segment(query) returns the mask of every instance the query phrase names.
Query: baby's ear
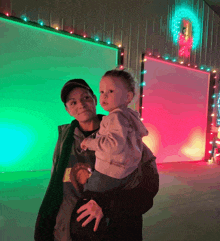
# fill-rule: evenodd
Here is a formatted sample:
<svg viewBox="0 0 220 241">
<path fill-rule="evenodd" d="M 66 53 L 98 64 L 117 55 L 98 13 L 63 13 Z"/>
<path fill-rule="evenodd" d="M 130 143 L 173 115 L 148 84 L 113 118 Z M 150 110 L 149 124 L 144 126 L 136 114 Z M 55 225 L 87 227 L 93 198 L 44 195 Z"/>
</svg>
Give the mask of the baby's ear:
<svg viewBox="0 0 220 241">
<path fill-rule="evenodd" d="M 127 94 L 127 101 L 129 104 L 132 100 L 134 96 L 133 92 L 129 91 Z"/>
</svg>

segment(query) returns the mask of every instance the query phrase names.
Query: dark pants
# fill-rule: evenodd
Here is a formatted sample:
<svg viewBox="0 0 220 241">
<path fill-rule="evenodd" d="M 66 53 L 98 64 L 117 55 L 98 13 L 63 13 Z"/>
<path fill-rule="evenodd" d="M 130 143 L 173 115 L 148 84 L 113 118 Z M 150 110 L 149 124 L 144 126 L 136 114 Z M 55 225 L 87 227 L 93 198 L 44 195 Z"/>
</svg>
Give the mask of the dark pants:
<svg viewBox="0 0 220 241">
<path fill-rule="evenodd" d="M 103 240 L 112 241 L 142 241 L 142 215 L 139 216 L 135 217 L 129 217 L 119 220 L 112 221 L 108 227 L 107 234 L 107 238 Z"/>
<path fill-rule="evenodd" d="M 95 224 L 95 220 L 94 220 L 84 227 L 81 226 L 83 222 L 87 219 L 86 217 L 78 223 L 75 219 L 80 215 L 76 213 L 76 210 L 84 204 L 88 202 L 87 200 L 85 201 L 82 200 L 77 203 L 77 205 L 72 214 L 70 226 L 70 231 L 72 240 L 77 241 L 142 241 L 142 215 L 137 216 L 133 217 L 129 216 L 130 217 L 119 218 L 116 220 L 112 220 L 108 223 L 106 219 L 102 218 L 97 231 L 95 233 L 93 230 Z"/>
</svg>

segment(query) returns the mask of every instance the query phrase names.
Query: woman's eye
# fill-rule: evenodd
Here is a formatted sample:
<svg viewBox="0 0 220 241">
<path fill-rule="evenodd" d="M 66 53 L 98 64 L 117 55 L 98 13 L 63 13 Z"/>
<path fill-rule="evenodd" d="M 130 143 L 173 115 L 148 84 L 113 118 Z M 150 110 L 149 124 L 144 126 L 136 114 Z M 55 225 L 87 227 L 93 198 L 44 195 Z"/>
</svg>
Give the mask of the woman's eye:
<svg viewBox="0 0 220 241">
<path fill-rule="evenodd" d="M 105 92 L 101 91 L 100 90 L 100 94 L 103 94 Z"/>
<path fill-rule="evenodd" d="M 110 93 L 113 93 L 113 90 L 109 90 Z"/>
<path fill-rule="evenodd" d="M 89 96 L 85 96 L 84 99 L 90 99 L 90 97 Z"/>
<path fill-rule="evenodd" d="M 77 103 L 75 102 L 71 102 L 71 105 L 75 105 Z"/>
</svg>

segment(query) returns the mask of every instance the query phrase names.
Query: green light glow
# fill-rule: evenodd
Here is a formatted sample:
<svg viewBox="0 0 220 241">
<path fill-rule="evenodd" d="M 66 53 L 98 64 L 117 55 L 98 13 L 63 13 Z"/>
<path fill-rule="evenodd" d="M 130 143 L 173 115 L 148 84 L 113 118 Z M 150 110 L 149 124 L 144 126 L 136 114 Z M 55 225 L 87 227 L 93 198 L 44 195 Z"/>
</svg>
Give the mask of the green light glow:
<svg viewBox="0 0 220 241">
<path fill-rule="evenodd" d="M 42 27 L 44 24 L 44 22 L 43 21 L 39 19 L 38 22 Z"/>
<path fill-rule="evenodd" d="M 21 160 L 25 157 L 33 144 L 35 138 L 33 133 L 26 125 L 7 123 L 5 123 L 1 121 L 0 124 L 0 131 L 3 138 L 1 138 L 0 143 L 2 150 L 0 166 L 6 167 L 9 166 L 13 167 L 12 166 L 20 164 Z"/>
<path fill-rule="evenodd" d="M 170 59 L 170 55 L 168 54 L 166 54 L 162 57 L 166 60 L 169 60 Z"/>
<path fill-rule="evenodd" d="M 57 126 L 71 122 L 74 119 L 68 115 L 63 104 L 60 99 L 60 92 L 63 85 L 67 80 L 75 78 L 82 78 L 86 80 L 93 90 L 99 100 L 99 84 L 101 77 L 107 70 L 114 69 L 118 64 L 118 48 L 102 43 L 97 43 L 78 38 L 72 35 L 55 32 L 57 30 L 48 30 L 47 27 L 42 27 L 37 22 L 34 27 L 29 22 L 9 20 L 0 16 L 1 31 L 5 33 L 4 38 L 0 38 L 1 53 L 0 58 L 1 67 L 0 86 L 0 94 L 1 98 L 0 115 L 1 150 L 0 167 L 0 172 L 7 172 L 50 169 L 52 164 L 52 157 L 58 134 Z M 97 113 L 107 114 L 98 103 L 97 108 Z"/>
<path fill-rule="evenodd" d="M 176 45 L 178 44 L 179 34 L 181 31 L 180 26 L 181 28 L 181 23 L 183 19 L 188 20 L 192 23 L 192 30 L 193 42 L 192 49 L 194 50 L 199 47 L 201 30 L 201 25 L 200 21 L 194 12 L 188 6 L 183 5 L 175 7 L 175 11 L 171 19 L 170 23 L 170 27 L 173 39 L 173 41 Z"/>
<path fill-rule="evenodd" d="M 146 86 L 146 82 L 143 82 L 139 85 L 142 86 Z"/>
</svg>

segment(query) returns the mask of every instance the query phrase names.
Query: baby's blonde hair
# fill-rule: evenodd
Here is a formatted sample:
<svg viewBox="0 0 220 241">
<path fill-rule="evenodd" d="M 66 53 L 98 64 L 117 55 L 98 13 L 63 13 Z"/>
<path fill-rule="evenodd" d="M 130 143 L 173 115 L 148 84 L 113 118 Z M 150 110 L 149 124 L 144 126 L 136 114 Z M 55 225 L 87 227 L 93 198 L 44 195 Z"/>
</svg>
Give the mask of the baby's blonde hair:
<svg viewBox="0 0 220 241">
<path fill-rule="evenodd" d="M 120 78 L 125 85 L 128 91 L 130 91 L 134 94 L 132 95 L 135 96 L 135 91 L 136 91 L 135 89 L 136 83 L 134 78 L 131 73 L 127 72 L 129 71 L 122 70 L 115 69 L 108 71 L 102 76 L 104 77 L 108 77 L 106 76 L 112 77 L 116 77 Z"/>
</svg>

